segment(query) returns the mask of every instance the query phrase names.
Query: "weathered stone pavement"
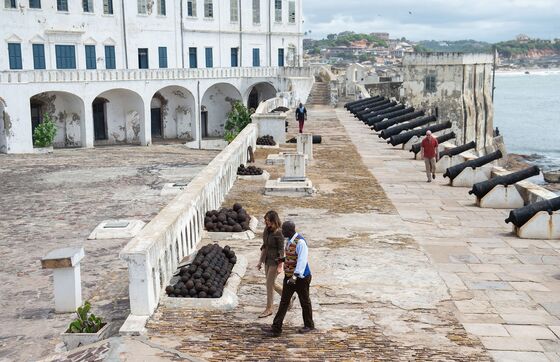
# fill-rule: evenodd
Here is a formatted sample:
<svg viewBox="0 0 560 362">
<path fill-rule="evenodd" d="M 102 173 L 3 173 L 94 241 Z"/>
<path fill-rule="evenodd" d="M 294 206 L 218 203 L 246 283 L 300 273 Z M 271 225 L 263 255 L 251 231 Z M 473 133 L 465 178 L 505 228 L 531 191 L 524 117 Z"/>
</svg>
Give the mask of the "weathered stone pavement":
<svg viewBox="0 0 560 362">
<path fill-rule="evenodd" d="M 510 210 L 480 209 L 475 204 L 475 197 L 467 194 L 468 189 L 450 187 L 440 174 L 434 183 L 426 184 L 423 161 L 411 161 L 411 153 L 394 149 L 378 138 L 364 125 L 341 108 L 337 114 L 367 166 L 373 173 L 397 209 L 401 220 L 401 227 L 411 233 L 427 254 L 448 288 L 456 310 L 455 314 L 468 333 L 479 338 L 492 357 L 498 361 L 560 361 L 560 281 L 560 255 L 558 251 L 560 242 L 556 241 L 518 239 L 511 231 L 511 226 L 503 222 Z"/>
<path fill-rule="evenodd" d="M 189 180 L 215 157 L 216 152 L 190 150 L 181 145 L 159 145 L 151 147 L 116 146 L 91 149 L 77 149 L 57 150 L 52 155 L 0 155 L 0 347 L 0 361 L 34 360 L 52 353 L 61 341 L 59 335 L 74 317 L 69 314 L 54 314 L 52 271 L 41 269 L 40 258 L 51 249 L 68 246 L 84 246 L 85 257 L 81 264 L 83 297 L 91 301 L 95 313 L 113 321 L 117 330 L 129 313 L 127 272 L 125 263 L 119 260 L 118 253 L 128 241 L 123 239 L 101 240 L 85 240 L 97 224 L 106 219 L 123 218 L 139 219 L 147 222 L 174 197 L 163 197 L 159 195 L 163 183 Z"/>
</svg>

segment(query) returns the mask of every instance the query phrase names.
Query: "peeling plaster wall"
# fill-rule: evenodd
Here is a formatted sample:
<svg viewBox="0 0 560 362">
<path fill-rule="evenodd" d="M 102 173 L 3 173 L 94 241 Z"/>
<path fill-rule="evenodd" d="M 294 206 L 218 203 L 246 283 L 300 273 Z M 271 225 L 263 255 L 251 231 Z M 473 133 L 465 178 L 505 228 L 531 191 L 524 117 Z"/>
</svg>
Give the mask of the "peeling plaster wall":
<svg viewBox="0 0 560 362">
<path fill-rule="evenodd" d="M 163 133 L 163 138 L 173 139 L 177 138 L 192 141 L 195 135 L 195 102 L 194 97 L 190 92 L 183 88 L 177 87 L 168 87 L 158 92 L 162 105 Z"/>
<path fill-rule="evenodd" d="M 224 128 L 227 117 L 227 113 L 231 112 L 232 104 L 237 100 L 242 100 L 240 95 L 236 88 L 228 84 L 217 84 L 209 88 L 203 96 L 201 104 L 207 108 L 208 112 L 208 136 L 213 137 L 222 137 L 224 134 Z"/>
<path fill-rule="evenodd" d="M 286 87 L 286 91 L 288 92 L 292 91 L 294 95 L 294 99 L 296 104 L 300 102 L 302 103 L 306 103 L 311 91 L 312 87 L 314 83 L 314 77 L 308 78 L 290 78 Z"/>
<path fill-rule="evenodd" d="M 105 98 L 110 101 L 106 105 L 106 116 L 108 141 L 95 141 L 100 144 L 121 144 L 125 143 L 136 144 L 140 143 L 139 134 L 140 136 L 141 123 L 144 116 L 143 103 L 141 98 L 135 94 L 122 90 L 114 90 L 103 94 L 99 96 Z"/>
<path fill-rule="evenodd" d="M 466 143 L 475 140 L 479 151 L 492 144 L 493 116 L 493 104 L 491 98 L 492 70 L 492 64 L 487 62 L 492 59 L 484 54 L 434 53 L 412 55 L 403 61 L 403 77 L 404 81 L 401 90 L 401 100 L 419 109 L 423 109 L 429 114 L 438 114 L 438 122 L 451 121 L 459 143 Z M 426 89 L 426 78 L 433 74 L 436 78 L 436 89 L 433 93 Z"/>
<path fill-rule="evenodd" d="M 3 106 L 0 102 L 0 153 L 7 153 L 7 142 L 6 140 L 7 136 L 6 136 L 9 130 L 6 129 L 6 126 L 9 125 L 9 114 L 7 118 Z"/>
</svg>

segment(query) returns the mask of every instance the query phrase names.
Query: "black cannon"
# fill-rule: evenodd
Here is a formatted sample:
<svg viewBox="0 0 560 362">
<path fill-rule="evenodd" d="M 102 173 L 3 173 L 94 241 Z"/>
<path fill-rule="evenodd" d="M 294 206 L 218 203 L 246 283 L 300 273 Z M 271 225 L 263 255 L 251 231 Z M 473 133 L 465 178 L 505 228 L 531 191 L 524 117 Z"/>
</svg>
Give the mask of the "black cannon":
<svg viewBox="0 0 560 362">
<path fill-rule="evenodd" d="M 452 127 L 451 123 L 450 121 L 443 123 L 441 123 L 422 128 L 415 129 L 392 136 L 391 136 L 387 142 L 388 143 L 394 146 L 401 144 L 403 144 L 407 142 L 415 136 L 420 136 L 425 135 L 428 130 L 429 130 L 433 133 L 441 131 L 445 129 L 448 129 Z"/>
<path fill-rule="evenodd" d="M 392 102 L 388 100 L 386 100 L 381 103 L 372 105 L 372 107 L 356 112 L 355 115 L 357 118 L 362 119 L 364 116 L 376 111 L 388 108 L 395 106 L 398 102 Z"/>
<path fill-rule="evenodd" d="M 389 119 L 379 122 L 375 123 L 372 127 L 374 130 L 379 131 L 386 129 L 390 127 L 419 117 L 424 116 L 424 111 L 417 111 L 410 113 L 406 114 L 396 117 L 386 117 Z"/>
<path fill-rule="evenodd" d="M 474 169 L 485 165 L 491 162 L 503 157 L 502 153 L 499 149 L 497 151 L 475 159 L 463 162 L 463 163 L 447 168 L 446 172 L 443 174 L 443 178 L 448 177 L 452 180 L 456 177 L 465 169 L 470 167 Z"/>
<path fill-rule="evenodd" d="M 390 100 L 384 98 L 380 98 L 380 99 L 368 102 L 360 105 L 354 106 L 349 109 L 353 114 L 358 114 L 356 113 L 364 112 L 368 109 L 377 107 L 378 106 L 383 104 L 390 103 Z"/>
<path fill-rule="evenodd" d="M 508 186 L 533 176 L 539 175 L 540 170 L 537 166 L 533 166 L 528 168 L 512 173 L 502 176 L 494 177 L 489 180 L 481 182 L 474 184 L 472 188 L 469 192 L 469 194 L 473 194 L 479 198 L 482 198 L 496 186 L 499 185 Z"/>
<path fill-rule="evenodd" d="M 347 109 L 348 109 L 354 106 L 356 106 L 364 103 L 383 98 L 384 97 L 378 96 L 373 96 L 375 97 L 370 97 L 354 101 L 348 102 L 343 106 Z"/>
<path fill-rule="evenodd" d="M 456 138 L 456 136 L 454 132 L 450 132 L 437 137 L 436 138 L 439 144 L 448 141 L 452 139 Z M 421 142 L 420 142 L 413 145 L 412 146 L 410 152 L 414 152 L 415 156 L 421 151 Z"/>
<path fill-rule="evenodd" d="M 560 210 L 560 196 L 555 198 L 530 204 L 524 207 L 510 211 L 509 217 L 504 221 L 507 223 L 513 223 L 515 226 L 520 227 L 530 220 L 534 215 L 541 211 L 545 211 L 551 214 L 552 212 Z"/>
<path fill-rule="evenodd" d="M 412 120 L 408 122 L 397 125 L 386 129 L 382 131 L 379 135 L 380 138 L 386 139 L 392 136 L 397 135 L 401 132 L 414 129 L 428 124 L 436 121 L 437 117 L 433 115 L 427 116 Z"/>
<path fill-rule="evenodd" d="M 440 152 L 439 157 L 440 158 L 444 157 L 442 156 L 447 156 L 452 157 L 468 150 L 477 148 L 476 147 L 476 143 L 475 141 L 471 141 L 471 142 L 459 146 L 444 150 L 444 151 Z"/>
<path fill-rule="evenodd" d="M 367 123 L 370 125 L 374 125 L 384 120 L 384 119 L 388 119 L 404 115 L 410 113 L 414 112 L 414 108 L 410 107 L 406 108 L 405 109 L 403 104 L 403 109 L 398 110 L 387 113 L 373 117 L 374 118 L 368 118 Z"/>
<path fill-rule="evenodd" d="M 402 110 L 406 107 L 405 106 L 401 104 L 394 105 L 396 106 L 373 112 L 368 115 L 363 117 L 363 122 L 371 126 L 373 123 L 369 120 L 373 119 L 377 119 L 379 116 L 383 117 L 387 114 Z"/>
</svg>

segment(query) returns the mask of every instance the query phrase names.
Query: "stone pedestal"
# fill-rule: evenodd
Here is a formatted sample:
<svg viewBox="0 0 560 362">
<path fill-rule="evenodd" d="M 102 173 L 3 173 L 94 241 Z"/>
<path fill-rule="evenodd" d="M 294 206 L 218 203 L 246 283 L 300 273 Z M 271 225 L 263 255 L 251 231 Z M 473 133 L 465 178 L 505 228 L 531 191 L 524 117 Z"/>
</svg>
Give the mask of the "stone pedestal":
<svg viewBox="0 0 560 362">
<path fill-rule="evenodd" d="M 472 187 L 476 183 L 486 181 L 490 179 L 493 166 L 491 165 L 485 165 L 474 169 L 470 167 L 466 168 L 450 182 L 451 186 L 458 187 Z"/>
<path fill-rule="evenodd" d="M 512 228 L 519 238 L 528 239 L 534 239 L 555 240 L 560 239 L 560 212 L 553 212 L 550 214 L 545 211 L 541 211 L 536 214 L 527 222 L 519 228 L 515 226 Z"/>
<path fill-rule="evenodd" d="M 56 313 L 67 313 L 74 312 L 82 303 L 80 263 L 84 256 L 84 248 L 79 248 L 67 248 L 57 249 L 50 252 L 41 259 L 42 269 L 53 269 L 55 307 Z"/>
<path fill-rule="evenodd" d="M 280 179 L 283 181 L 305 181 L 306 177 L 305 155 L 301 153 L 286 153 L 284 155 L 285 175 Z"/>
<path fill-rule="evenodd" d="M 504 186 L 502 185 L 496 185 L 494 188 L 481 198 L 477 198 L 477 205 L 482 208 L 507 209 L 515 209 L 520 208 L 524 206 L 524 201 L 521 195 L 517 189 L 515 185 Z"/>
<path fill-rule="evenodd" d="M 309 160 L 313 160 L 313 135 L 308 133 L 302 133 L 297 135 L 297 152 L 306 155 Z"/>
<path fill-rule="evenodd" d="M 313 194 L 315 191 L 311 182 L 305 177 L 306 171 L 305 165 L 307 156 L 300 153 L 284 153 L 285 165 L 285 174 L 281 179 L 267 181 L 265 188 L 265 195 L 299 196 L 301 193 L 308 194 Z"/>
</svg>

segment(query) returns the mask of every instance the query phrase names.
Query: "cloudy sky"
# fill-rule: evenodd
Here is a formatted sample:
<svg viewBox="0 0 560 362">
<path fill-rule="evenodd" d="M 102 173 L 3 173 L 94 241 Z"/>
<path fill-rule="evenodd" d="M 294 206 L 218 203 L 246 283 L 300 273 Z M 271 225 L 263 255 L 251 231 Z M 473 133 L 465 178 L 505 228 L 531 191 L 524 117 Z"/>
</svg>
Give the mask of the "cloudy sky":
<svg viewBox="0 0 560 362">
<path fill-rule="evenodd" d="M 382 31 L 391 33 L 391 37 L 405 37 L 412 40 L 446 40 L 473 39 L 493 42 L 512 39 L 518 34 L 523 33 L 532 37 L 549 38 L 560 38 L 560 0 L 391 0 L 387 1 L 373 0 L 303 0 L 305 22 L 304 29 L 313 38 L 321 38 L 330 33 L 348 30 L 365 33 Z"/>
</svg>

